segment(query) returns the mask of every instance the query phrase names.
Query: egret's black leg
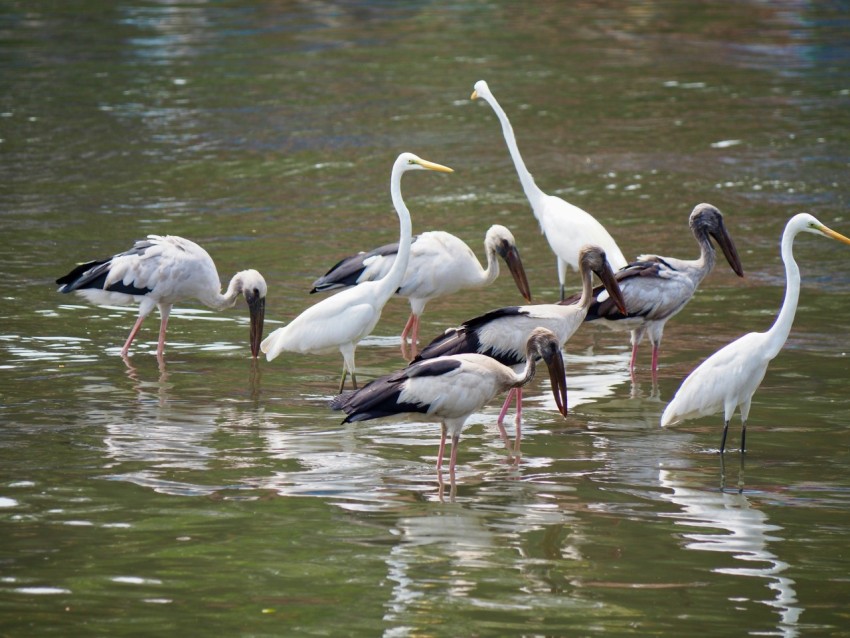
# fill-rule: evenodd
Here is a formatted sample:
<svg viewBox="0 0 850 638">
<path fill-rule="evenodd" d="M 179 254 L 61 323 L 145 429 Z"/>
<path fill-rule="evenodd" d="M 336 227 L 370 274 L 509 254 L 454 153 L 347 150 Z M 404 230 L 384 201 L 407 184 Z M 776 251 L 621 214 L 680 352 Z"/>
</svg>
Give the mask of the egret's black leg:
<svg viewBox="0 0 850 638">
<path fill-rule="evenodd" d="M 726 440 L 727 438 L 729 422 L 725 420 L 724 427 L 721 441 L 720 452 L 722 454 L 724 453 Z"/>
</svg>

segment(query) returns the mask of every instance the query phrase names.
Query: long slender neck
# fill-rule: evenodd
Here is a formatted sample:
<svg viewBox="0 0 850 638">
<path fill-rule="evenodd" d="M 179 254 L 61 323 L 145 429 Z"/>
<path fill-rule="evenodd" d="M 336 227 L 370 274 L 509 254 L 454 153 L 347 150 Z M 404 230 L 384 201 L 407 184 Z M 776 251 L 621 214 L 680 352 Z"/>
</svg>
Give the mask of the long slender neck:
<svg viewBox="0 0 850 638">
<path fill-rule="evenodd" d="M 487 258 L 487 265 L 486 269 L 480 271 L 481 285 L 484 286 L 488 286 L 494 282 L 500 273 L 500 267 L 498 257 L 496 250 L 490 247 L 486 241 L 485 246 Z"/>
<path fill-rule="evenodd" d="M 412 237 L 412 225 L 410 215 L 401 195 L 400 181 L 403 172 L 399 166 L 394 165 L 391 177 L 391 197 L 399 219 L 400 229 L 399 245 L 396 258 L 389 272 L 378 282 L 380 286 L 379 291 L 388 298 L 396 292 L 402 282 L 408 266 Z"/>
<path fill-rule="evenodd" d="M 716 263 L 716 252 L 706 232 L 696 232 L 695 236 L 700 248 L 700 257 L 694 262 L 697 267 L 696 275 L 697 277 L 697 283 L 701 282 L 712 270 Z"/>
<path fill-rule="evenodd" d="M 522 387 L 531 381 L 535 375 L 536 371 L 537 359 L 534 353 L 530 352 L 526 352 L 526 363 L 524 369 L 518 373 L 517 373 L 512 387 Z"/>
<path fill-rule="evenodd" d="M 237 273 L 231 280 L 226 290 L 222 295 L 218 290 L 212 291 L 205 298 L 201 299 L 202 303 L 216 310 L 223 310 L 232 307 L 241 293 L 243 288 L 240 275 Z"/>
<path fill-rule="evenodd" d="M 592 273 L 590 269 L 581 264 L 580 268 L 582 279 L 582 293 L 577 305 L 581 309 L 584 314 L 586 314 L 593 300 L 593 296 Z"/>
<path fill-rule="evenodd" d="M 784 300 L 781 308 L 774 323 L 767 332 L 768 337 L 767 349 L 771 359 L 775 357 L 783 346 L 789 335 L 796 312 L 799 297 L 801 277 L 799 268 L 793 256 L 793 244 L 796 233 L 785 233 L 782 238 L 781 249 L 781 255 L 785 265 L 786 279 L 786 290 Z"/>
<path fill-rule="evenodd" d="M 495 98 L 491 95 L 486 99 L 496 114 L 501 124 L 505 140 L 526 196 L 534 209 L 536 204 L 544 197 L 544 193 L 538 188 L 531 174 L 528 170 L 521 155 L 516 142 L 514 133 L 508 117 Z M 535 217 L 537 214 L 536 209 L 534 211 Z"/>
</svg>

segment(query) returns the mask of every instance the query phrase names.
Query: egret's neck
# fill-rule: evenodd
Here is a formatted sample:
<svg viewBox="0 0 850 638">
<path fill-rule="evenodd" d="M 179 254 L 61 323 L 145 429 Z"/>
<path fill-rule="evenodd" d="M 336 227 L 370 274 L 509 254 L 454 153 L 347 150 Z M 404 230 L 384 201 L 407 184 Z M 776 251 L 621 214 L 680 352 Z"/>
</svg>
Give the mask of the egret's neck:
<svg viewBox="0 0 850 638">
<path fill-rule="evenodd" d="M 770 358 L 776 357 L 790 334 L 798 303 L 801 279 L 799 268 L 793 256 L 793 244 L 796 233 L 787 233 L 783 235 L 781 246 L 781 256 L 785 265 L 786 281 L 786 290 L 783 303 L 776 320 L 767 333 L 769 337 L 767 347 Z"/>
<path fill-rule="evenodd" d="M 402 282 L 408 266 L 412 239 L 412 227 L 410 215 L 401 195 L 400 181 L 403 173 L 399 168 L 394 167 L 391 177 L 391 197 L 399 219 L 400 229 L 399 245 L 396 258 L 389 272 L 380 281 L 381 291 L 389 297 L 398 289 Z"/>
<path fill-rule="evenodd" d="M 494 97 L 490 96 L 487 100 L 496 114 L 501 124 L 505 140 L 510 154 L 513 161 L 525 194 L 532 206 L 535 216 L 537 215 L 536 206 L 543 199 L 544 194 L 537 186 L 531 174 L 528 170 L 518 148 L 513 130 L 509 120 L 506 114 Z"/>
</svg>

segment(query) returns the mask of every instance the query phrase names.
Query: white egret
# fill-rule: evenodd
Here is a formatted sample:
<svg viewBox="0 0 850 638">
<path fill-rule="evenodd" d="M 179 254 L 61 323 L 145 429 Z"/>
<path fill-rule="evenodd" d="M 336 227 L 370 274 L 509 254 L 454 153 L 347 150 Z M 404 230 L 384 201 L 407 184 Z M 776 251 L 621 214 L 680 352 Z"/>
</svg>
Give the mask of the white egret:
<svg viewBox="0 0 850 638">
<path fill-rule="evenodd" d="M 598 286 L 593 292 L 594 300 L 589 309 L 585 321 L 600 321 L 609 328 L 630 331 L 632 349 L 629 369 L 634 372 L 638 348 L 644 336 L 648 333 L 652 347 L 651 372 L 657 373 L 658 355 L 665 324 L 691 300 L 701 282 L 713 268 L 716 262 L 716 252 L 710 238 L 715 240 L 735 273 L 743 278 L 743 269 L 733 241 L 724 224 L 722 215 L 716 207 L 705 203 L 695 206 L 689 218 L 689 225 L 700 248 L 700 257 L 693 261 L 655 255 L 642 255 L 615 275 L 624 299 L 627 312 L 622 312 L 612 300 L 604 288 Z M 578 302 L 579 296 L 574 295 L 560 302 L 566 304 Z"/>
<path fill-rule="evenodd" d="M 340 389 L 341 393 L 348 372 L 352 377 L 352 383 L 356 389 L 355 362 L 355 350 L 359 341 L 370 334 L 378 322 L 384 305 L 399 287 L 406 271 L 410 252 L 412 227 L 410 215 L 401 195 L 400 181 L 403 174 L 408 171 L 425 169 L 442 172 L 454 172 L 450 168 L 424 160 L 411 153 L 401 153 L 393 164 L 390 184 L 392 201 L 399 219 L 400 231 L 398 254 L 394 264 L 383 278 L 346 289 L 308 308 L 287 325 L 272 332 L 260 345 L 270 362 L 284 351 L 318 354 L 339 350 L 344 360 Z"/>
<path fill-rule="evenodd" d="M 441 470 L 447 433 L 451 436 L 452 446 L 449 469 L 452 484 L 454 484 L 457 448 L 462 429 L 469 416 L 505 390 L 527 384 L 534 376 L 538 358 L 548 365 L 553 395 L 561 415 L 567 415 L 566 384 L 559 338 L 546 328 L 538 328 L 529 335 L 524 352 L 526 363 L 523 370 L 519 372 L 485 355 L 467 353 L 419 361 L 399 371 L 374 380 L 358 391 L 336 397 L 331 404 L 332 409 L 343 410 L 347 415 L 343 423 L 361 421 L 407 413 L 420 413 L 441 418 L 441 435 L 436 470 Z"/>
<path fill-rule="evenodd" d="M 665 427 L 689 419 L 712 414 L 724 410 L 724 427 L 719 452 L 724 453 L 729 422 L 738 407 L 742 421 L 741 452 L 745 452 L 746 424 L 753 396 L 764 377 L 769 363 L 781 350 L 789 335 L 797 308 L 800 288 L 800 270 L 793 256 L 793 242 L 800 232 L 809 232 L 850 244 L 850 239 L 828 228 L 810 214 L 802 213 L 791 218 L 785 227 L 781 242 L 781 256 L 785 266 L 786 282 L 785 299 L 774 323 L 766 332 L 748 333 L 717 351 L 696 368 L 684 381 L 662 414 L 660 426 Z"/>
<path fill-rule="evenodd" d="M 262 336 L 267 285 L 260 273 L 251 269 L 239 272 L 232 278 L 225 293 L 221 294 L 221 284 L 214 262 L 204 249 L 190 240 L 177 236 L 148 235 L 147 239 L 137 241 L 131 249 L 107 259 L 93 261 L 79 265 L 66 275 L 56 280 L 61 293 L 75 292 L 93 304 L 129 305 L 139 303 L 138 317 L 121 351 L 121 356 L 127 356 L 129 349 L 145 318 L 158 306 L 161 318 L 157 356 L 162 357 L 169 314 L 174 304 L 191 298 L 217 310 L 232 307 L 240 295 L 244 296 L 250 311 L 250 340 L 252 357 L 257 357 Z"/>
<path fill-rule="evenodd" d="M 475 353 L 484 354 L 516 369 L 526 363 L 526 343 L 531 333 L 538 327 L 545 327 L 557 336 L 559 345 L 564 345 L 581 325 L 592 299 L 592 277 L 595 272 L 613 297 L 625 309 L 612 269 L 603 250 L 596 246 L 585 246 L 581 251 L 579 269 L 582 281 L 582 301 L 573 305 L 551 304 L 538 304 L 500 308 L 469 320 L 437 337 L 420 352 L 418 360 L 463 353 Z M 503 439 L 508 443 L 502 423 L 512 399 L 516 396 L 516 448 L 521 437 L 521 411 L 522 391 L 520 386 L 510 391 L 499 416 L 498 422 Z"/>
<path fill-rule="evenodd" d="M 528 301 L 532 301 L 527 278 L 513 234 L 503 225 L 493 225 L 487 231 L 484 242 L 488 265 L 484 269 L 469 246 L 456 236 L 444 231 L 428 231 L 413 238 L 407 270 L 395 295 L 409 299 L 411 313 L 401 335 L 403 352 L 408 334 L 415 351 L 419 333 L 420 318 L 429 300 L 452 294 L 462 289 L 486 287 L 493 283 L 500 273 L 498 257 L 504 259 L 521 294 Z M 344 258 L 313 283 L 311 293 L 328 291 L 382 278 L 390 270 L 398 252 L 398 244 L 394 243 Z"/>
<path fill-rule="evenodd" d="M 556 196 L 548 195 L 537 186 L 519 151 L 511 124 L 507 116 L 493 95 L 485 81 L 481 80 L 475 83 L 471 99 L 483 98 L 490 105 L 500 121 L 504 137 L 524 191 L 542 231 L 556 256 L 561 298 L 564 298 L 566 267 L 570 266 L 574 270 L 579 270 L 579 250 L 586 244 L 598 245 L 605 251 L 609 262 L 615 271 L 628 264 L 622 252 L 614 240 L 602 224 L 584 210 Z"/>
</svg>

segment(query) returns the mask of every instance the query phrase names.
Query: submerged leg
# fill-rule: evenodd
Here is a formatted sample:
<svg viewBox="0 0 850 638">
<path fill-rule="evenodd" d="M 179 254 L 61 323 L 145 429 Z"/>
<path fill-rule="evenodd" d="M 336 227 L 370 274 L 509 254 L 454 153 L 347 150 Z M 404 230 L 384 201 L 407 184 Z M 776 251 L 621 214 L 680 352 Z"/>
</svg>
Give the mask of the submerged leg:
<svg viewBox="0 0 850 638">
<path fill-rule="evenodd" d="M 161 321 L 159 335 L 158 344 L 156 353 L 158 358 L 161 358 L 164 352 L 165 344 L 165 335 L 169 317 L 172 306 L 169 304 L 161 304 L 159 307 L 161 317 Z"/>
<path fill-rule="evenodd" d="M 746 451 L 746 421 L 743 421 L 742 424 L 741 447 L 741 454 L 744 454 Z"/>
<path fill-rule="evenodd" d="M 444 450 L 446 441 L 446 435 L 447 433 L 445 424 L 441 424 L 441 435 L 436 466 L 438 473 L 441 471 L 442 462 L 444 454 Z"/>
<path fill-rule="evenodd" d="M 452 447 L 451 451 L 449 472 L 450 478 L 450 482 L 453 486 L 455 481 L 455 471 L 457 451 L 459 440 L 459 434 L 454 434 L 452 437 Z"/>
<path fill-rule="evenodd" d="M 653 373 L 657 373 L 658 361 L 659 347 L 657 344 L 653 344 L 652 349 L 652 355 L 651 370 Z"/>
<path fill-rule="evenodd" d="M 498 423 L 501 428 L 503 422 L 511 403 L 517 389 L 512 387 L 509 391 L 498 417 Z"/>
</svg>

